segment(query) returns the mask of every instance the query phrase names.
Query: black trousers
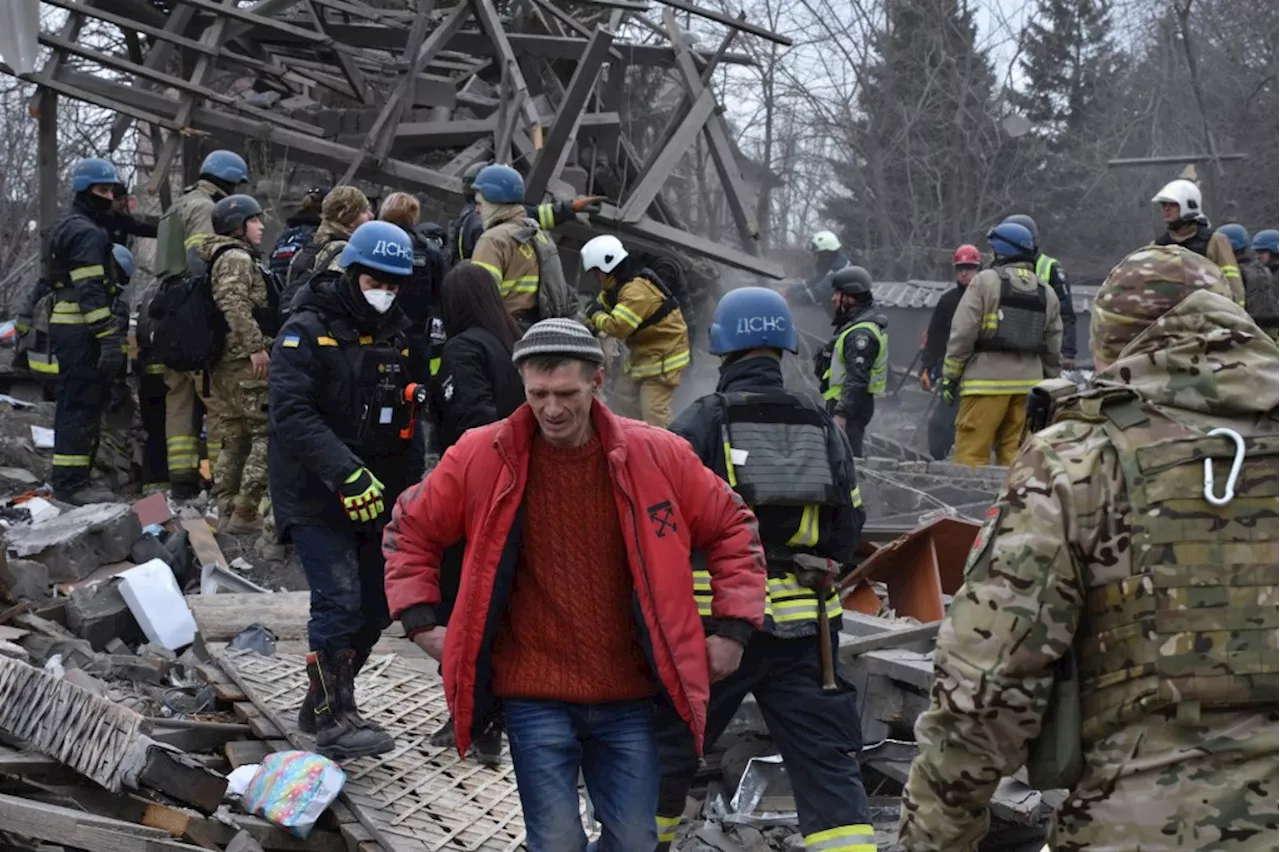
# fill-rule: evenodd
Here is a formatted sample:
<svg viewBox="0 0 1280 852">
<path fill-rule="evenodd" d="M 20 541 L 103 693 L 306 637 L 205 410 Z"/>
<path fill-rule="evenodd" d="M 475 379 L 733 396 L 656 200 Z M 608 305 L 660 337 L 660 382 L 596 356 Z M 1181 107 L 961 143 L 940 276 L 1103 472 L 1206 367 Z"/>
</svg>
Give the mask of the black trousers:
<svg viewBox="0 0 1280 852">
<path fill-rule="evenodd" d="M 846 418 L 845 432 L 850 442 L 854 456 L 860 458 L 865 457 L 863 444 L 865 432 L 874 415 L 875 405 L 875 400 L 873 396 L 867 395 L 861 400 L 854 414 Z"/>
<path fill-rule="evenodd" d="M 931 457 L 940 461 L 949 459 L 955 440 L 958 403 L 948 404 L 939 393 L 928 422 L 928 444 Z"/>
<path fill-rule="evenodd" d="M 102 416 L 109 398 L 110 380 L 98 371 L 99 343 L 85 325 L 50 325 L 50 336 L 53 352 L 57 356 L 59 370 L 56 387 L 56 408 L 54 417 L 55 443 L 51 479 L 55 494 L 68 497 L 88 485 L 99 441 Z"/>
<path fill-rule="evenodd" d="M 705 741 L 708 748 L 720 737 L 747 694 L 752 692 L 787 768 L 797 804 L 800 829 L 805 836 L 830 829 L 869 823 L 868 803 L 856 755 L 862 746 L 861 726 L 855 689 L 842 679 L 840 691 L 823 691 L 818 637 L 783 639 L 760 633 L 750 639 L 737 672 L 711 687 Z M 684 812 L 686 797 L 699 764 L 689 727 L 667 703 L 658 714 L 658 742 L 662 773 L 658 817 L 674 819 Z"/>
<path fill-rule="evenodd" d="M 142 454 L 142 473 L 144 486 L 164 486 L 169 482 L 165 424 L 165 402 L 167 391 L 163 370 L 155 373 L 149 372 L 150 365 L 143 360 L 140 365 L 139 394 L 140 417 L 145 436 Z"/>
</svg>

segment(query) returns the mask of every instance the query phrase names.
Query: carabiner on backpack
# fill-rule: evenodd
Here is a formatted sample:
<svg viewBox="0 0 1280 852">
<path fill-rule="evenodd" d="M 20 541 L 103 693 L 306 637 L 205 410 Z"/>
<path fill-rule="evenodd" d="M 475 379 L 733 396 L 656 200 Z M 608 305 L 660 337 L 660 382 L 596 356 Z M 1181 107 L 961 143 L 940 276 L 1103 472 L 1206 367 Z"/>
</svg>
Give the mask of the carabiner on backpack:
<svg viewBox="0 0 1280 852">
<path fill-rule="evenodd" d="M 1207 433 L 1210 437 L 1222 435 L 1231 438 L 1235 444 L 1235 454 L 1222 497 L 1217 497 L 1214 492 L 1213 462 L 1211 458 L 1204 459 L 1204 497 L 1212 505 L 1219 507 L 1226 506 L 1235 498 L 1235 488 L 1245 455 L 1245 446 L 1243 437 L 1237 431 L 1227 428 L 1217 428 Z"/>
</svg>

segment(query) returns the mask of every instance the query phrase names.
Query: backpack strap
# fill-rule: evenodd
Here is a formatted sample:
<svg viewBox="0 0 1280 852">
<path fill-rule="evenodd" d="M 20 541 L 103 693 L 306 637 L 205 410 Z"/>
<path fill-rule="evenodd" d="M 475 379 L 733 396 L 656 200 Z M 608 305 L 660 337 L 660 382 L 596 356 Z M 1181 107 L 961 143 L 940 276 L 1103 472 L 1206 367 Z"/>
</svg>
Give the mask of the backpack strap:
<svg viewBox="0 0 1280 852">
<path fill-rule="evenodd" d="M 633 334 L 656 325 L 680 307 L 679 303 L 665 283 L 658 275 L 651 270 L 643 268 L 633 277 L 641 277 L 653 284 L 665 298 L 657 309 L 637 326 Z"/>
</svg>

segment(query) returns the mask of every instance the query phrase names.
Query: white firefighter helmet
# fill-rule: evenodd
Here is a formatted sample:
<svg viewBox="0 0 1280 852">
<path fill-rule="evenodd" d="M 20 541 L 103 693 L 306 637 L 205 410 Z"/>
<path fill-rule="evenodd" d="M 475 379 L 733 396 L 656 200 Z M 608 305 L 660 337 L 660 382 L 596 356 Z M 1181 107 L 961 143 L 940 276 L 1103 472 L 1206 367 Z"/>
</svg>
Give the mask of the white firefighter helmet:
<svg viewBox="0 0 1280 852">
<path fill-rule="evenodd" d="M 580 254 L 584 271 L 598 269 L 606 274 L 611 273 L 628 255 L 621 241 L 613 235 L 601 235 L 590 240 L 580 249 Z"/>
<path fill-rule="evenodd" d="M 1179 205 L 1181 220 L 1190 222 L 1204 219 L 1201 191 L 1195 183 L 1189 180 L 1180 178 L 1172 181 L 1165 185 L 1152 199 L 1152 203 L 1175 203 Z"/>
<path fill-rule="evenodd" d="M 833 232 L 826 230 L 815 233 L 812 237 L 809 244 L 810 250 L 816 252 L 828 251 L 832 252 L 839 251 L 841 247 L 840 241 Z"/>
</svg>

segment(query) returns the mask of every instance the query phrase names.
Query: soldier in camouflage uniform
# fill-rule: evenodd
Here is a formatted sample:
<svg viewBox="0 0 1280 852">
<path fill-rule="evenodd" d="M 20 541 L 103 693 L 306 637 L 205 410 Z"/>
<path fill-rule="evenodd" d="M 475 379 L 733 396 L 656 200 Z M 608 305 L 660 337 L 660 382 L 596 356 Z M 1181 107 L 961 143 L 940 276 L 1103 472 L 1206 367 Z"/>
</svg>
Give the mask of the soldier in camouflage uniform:
<svg viewBox="0 0 1280 852">
<path fill-rule="evenodd" d="M 213 496 L 226 523 L 222 530 L 236 535 L 260 531 L 259 504 L 266 490 L 267 419 L 266 394 L 271 339 L 262 330 L 271 321 L 266 278 L 258 263 L 258 248 L 263 236 L 262 210 L 256 200 L 246 195 L 233 195 L 217 203 L 211 216 L 215 233 L 200 246 L 200 258 L 209 265 L 213 299 L 226 321 L 228 330 L 222 355 L 209 371 L 208 417 L 223 437 L 223 448 L 213 472 Z"/>
<path fill-rule="evenodd" d="M 283 319 L 290 313 L 293 298 L 310 273 L 335 264 L 355 228 L 373 218 L 371 205 L 364 193 L 355 186 L 341 185 L 330 191 L 322 201 L 321 223 L 306 246 L 295 254 L 289 266 L 285 287 L 280 298 L 280 311 Z"/>
<path fill-rule="evenodd" d="M 909 852 L 972 852 L 988 831 L 987 805 L 1002 775 L 1045 766 L 1040 748 L 1029 750 L 1049 709 L 1062 721 L 1077 707 L 1076 725 L 1054 727 L 1079 736 L 1056 741 L 1079 746 L 1080 770 L 1045 785 L 1071 789 L 1055 821 L 1049 847 L 1058 850 L 1277 850 L 1277 822 L 1277 476 L 1277 348 L 1235 303 L 1222 272 L 1213 262 L 1177 246 L 1141 248 L 1116 266 L 1097 295 L 1090 332 L 1098 374 L 1093 389 L 1059 400 L 1052 425 L 1030 438 L 1010 469 L 1004 493 L 992 508 L 969 556 L 964 585 L 954 599 L 938 636 L 930 709 L 916 722 L 919 749 L 904 795 L 900 840 Z M 1078 664 L 1079 701 L 1068 703 L 1054 676 Z M 1206 494 L 1204 465 L 1211 463 L 1213 491 Z"/>
</svg>

